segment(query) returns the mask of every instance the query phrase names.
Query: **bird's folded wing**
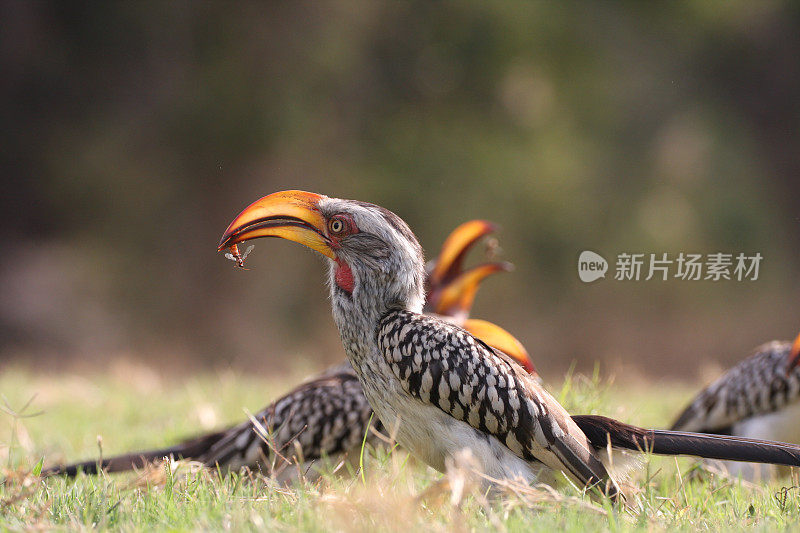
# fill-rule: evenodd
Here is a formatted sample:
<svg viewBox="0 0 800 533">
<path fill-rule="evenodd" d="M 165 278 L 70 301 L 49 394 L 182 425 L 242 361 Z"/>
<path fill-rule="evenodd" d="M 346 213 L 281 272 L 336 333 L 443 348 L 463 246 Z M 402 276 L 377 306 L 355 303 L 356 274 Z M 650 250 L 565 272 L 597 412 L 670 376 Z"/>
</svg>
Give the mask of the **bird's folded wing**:
<svg viewBox="0 0 800 533">
<path fill-rule="evenodd" d="M 732 368 L 698 393 L 677 418 L 671 429 L 684 431 L 718 433 L 725 433 L 730 426 L 749 417 L 773 412 L 800 398 L 800 380 L 795 373 L 787 374 L 786 370 L 791 343 L 771 342 L 761 346 L 751 355 Z"/>
<path fill-rule="evenodd" d="M 529 461 L 539 461 L 555 469 L 563 471 L 576 481 L 584 485 L 608 482 L 609 475 L 586 438 L 561 405 L 509 358 L 498 356 L 494 351 L 462 329 L 435 318 L 404 311 L 391 311 L 380 320 L 377 334 L 380 350 L 405 391 L 422 402 L 437 407 L 449 415 L 488 435 L 494 436 L 517 456 Z"/>
<path fill-rule="evenodd" d="M 291 462 L 297 460 L 310 461 L 351 451 L 366 437 L 374 443 L 369 427 L 372 412 L 352 367 L 348 363 L 330 369 L 297 387 L 240 424 L 188 439 L 174 446 L 141 451 L 45 469 L 43 475 L 76 475 L 80 471 L 96 474 L 100 468 L 114 473 L 142 467 L 148 463 L 167 457 L 197 461 L 209 466 L 217 466 L 226 470 L 236 470 L 242 467 L 270 469 L 273 465 L 280 465 L 284 459 Z M 378 431 L 384 431 L 378 420 L 372 420 L 372 426 Z"/>
<path fill-rule="evenodd" d="M 235 468 L 271 460 L 275 455 L 288 459 L 312 460 L 347 452 L 361 443 L 368 431 L 368 426 L 372 412 L 354 372 L 349 367 L 332 373 L 328 372 L 303 384 L 253 416 L 254 422 L 249 420 L 229 429 L 224 437 L 214 444 L 202 458 L 204 463 Z"/>
</svg>

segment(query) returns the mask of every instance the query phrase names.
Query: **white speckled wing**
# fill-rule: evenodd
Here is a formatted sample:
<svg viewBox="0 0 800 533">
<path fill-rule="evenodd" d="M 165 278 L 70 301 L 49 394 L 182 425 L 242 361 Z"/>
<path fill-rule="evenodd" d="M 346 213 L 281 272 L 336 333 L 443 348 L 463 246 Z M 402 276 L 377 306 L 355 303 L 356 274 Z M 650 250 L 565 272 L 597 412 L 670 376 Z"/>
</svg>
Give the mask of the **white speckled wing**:
<svg viewBox="0 0 800 533">
<path fill-rule="evenodd" d="M 460 328 L 435 318 L 404 311 L 391 311 L 380 320 L 377 333 L 379 349 L 406 393 L 427 405 L 436 407 L 454 419 L 464 422 L 484 435 L 494 437 L 515 455 L 529 462 L 540 462 L 566 473 L 581 484 L 606 483 L 609 475 L 586 438 L 561 405 L 521 368 L 509 359 L 496 352 Z M 412 423 L 426 423 L 422 420 Z"/>
<path fill-rule="evenodd" d="M 673 430 L 713 433 L 728 433 L 733 425 L 754 417 L 777 411 L 797 402 L 800 397 L 800 366 L 787 374 L 787 366 L 792 343 L 775 341 L 762 345 L 750 356 L 739 363 L 698 393 L 672 426 Z"/>
</svg>

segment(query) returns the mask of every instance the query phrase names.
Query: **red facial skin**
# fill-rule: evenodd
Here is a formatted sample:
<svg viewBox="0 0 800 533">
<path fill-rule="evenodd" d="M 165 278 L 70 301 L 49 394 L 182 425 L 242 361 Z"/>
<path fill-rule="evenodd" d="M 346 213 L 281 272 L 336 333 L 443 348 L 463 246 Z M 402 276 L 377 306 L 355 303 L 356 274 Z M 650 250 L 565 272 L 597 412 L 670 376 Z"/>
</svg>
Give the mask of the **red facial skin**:
<svg viewBox="0 0 800 533">
<path fill-rule="evenodd" d="M 345 214 L 340 214 L 332 216 L 327 225 L 327 230 L 331 248 L 335 250 L 341 248 L 341 239 L 359 232 L 358 228 L 350 216 Z M 348 294 L 352 294 L 354 287 L 354 280 L 351 268 L 343 261 L 337 259 L 334 279 L 337 286 Z"/>
<path fill-rule="evenodd" d="M 337 266 L 335 272 L 335 282 L 337 286 L 349 294 L 352 294 L 354 287 L 354 281 L 352 271 L 348 265 L 342 261 L 337 261 Z"/>
</svg>

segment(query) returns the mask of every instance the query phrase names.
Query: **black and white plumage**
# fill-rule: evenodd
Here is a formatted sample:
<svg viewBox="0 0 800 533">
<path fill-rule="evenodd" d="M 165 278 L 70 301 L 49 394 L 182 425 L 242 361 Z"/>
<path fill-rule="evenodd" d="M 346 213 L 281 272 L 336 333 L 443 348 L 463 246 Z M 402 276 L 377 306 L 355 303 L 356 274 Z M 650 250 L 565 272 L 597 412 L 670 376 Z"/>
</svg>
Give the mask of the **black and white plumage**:
<svg viewBox="0 0 800 533">
<path fill-rule="evenodd" d="M 772 341 L 757 348 L 754 353 L 733 367 L 697 394 L 672 425 L 672 430 L 719 434 L 800 443 L 800 368 L 797 364 L 800 341 L 800 334 L 794 342 Z M 727 463 L 723 466 L 733 475 L 742 475 L 750 480 L 774 474 L 774 470 L 754 465 Z"/>
<path fill-rule="evenodd" d="M 286 473 L 290 477 L 300 472 L 307 473 L 312 463 L 324 458 L 336 458 L 357 451 L 364 439 L 373 444 L 381 442 L 376 434 L 387 432 L 375 417 L 352 367 L 346 361 L 303 383 L 244 422 L 219 431 L 199 436 L 170 447 L 146 450 L 107 458 L 49 468 L 44 474 L 76 475 L 79 471 L 96 474 L 98 467 L 110 472 L 126 471 L 166 457 L 194 460 L 224 470 L 237 470 L 243 467 L 263 472 Z M 509 269 L 504 263 L 487 263 L 465 270 L 463 266 L 465 254 L 482 238 L 495 230 L 495 226 L 485 221 L 473 220 L 460 225 L 448 236 L 436 261 L 431 262 L 427 271 L 427 312 L 436 312 L 445 319 L 476 329 L 478 335 L 484 335 L 488 342 L 505 349 L 533 373 L 533 366 L 524 347 L 509 334 L 494 324 L 468 319 L 475 293 L 483 279 L 492 273 Z"/>
<path fill-rule="evenodd" d="M 281 474 L 286 470 L 290 478 L 299 473 L 306 473 L 313 461 L 327 457 L 334 457 L 358 449 L 365 437 L 372 441 L 375 434 L 369 430 L 372 411 L 350 364 L 343 363 L 300 385 L 244 422 L 228 428 L 196 437 L 170 447 L 137 452 L 46 469 L 44 475 L 60 474 L 74 476 L 80 472 L 97 474 L 98 468 L 108 472 L 127 471 L 167 457 L 197 461 L 207 466 L 234 471 L 244 467 L 263 472 Z M 384 430 L 378 420 L 371 420 L 376 431 Z"/>
<path fill-rule="evenodd" d="M 263 428 L 255 428 L 253 422 L 248 420 L 232 428 L 204 454 L 197 459 L 206 465 L 235 470 L 245 467 L 266 472 L 276 468 L 281 469 L 298 464 L 304 472 L 312 461 L 328 457 L 332 458 L 358 449 L 365 438 L 373 442 L 375 433 L 369 430 L 371 423 L 376 432 L 384 432 L 379 420 L 372 420 L 372 411 L 364 396 L 359 383 L 350 365 L 343 363 L 300 385 L 253 417 Z"/>
<path fill-rule="evenodd" d="M 608 480 L 606 469 L 593 452 L 589 442 L 559 403 L 507 357 L 493 350 L 462 329 L 437 319 L 401 310 L 390 310 L 378 322 L 377 346 L 395 387 L 399 387 L 391 401 L 375 410 L 386 424 L 398 428 L 397 439 L 428 464 L 441 471 L 445 468 L 444 459 L 469 446 L 485 474 L 498 479 L 518 477 L 531 481 L 541 472 L 530 464 L 541 462 L 555 470 L 564 470 L 583 485 Z M 367 398 L 380 398 L 383 391 L 373 391 L 370 386 Z M 424 433 L 435 428 L 437 436 L 432 438 Z M 418 424 L 421 418 L 429 421 L 425 425 Z"/>
<path fill-rule="evenodd" d="M 286 191 L 266 196 L 245 209 L 227 228 L 220 243 L 220 250 L 257 237 L 279 237 L 306 245 L 328 258 L 332 311 L 347 355 L 378 418 L 388 427 L 395 427 L 398 442 L 433 467 L 442 470 L 447 457 L 467 448 L 488 476 L 536 479 L 544 467 L 562 472 L 582 486 L 599 485 L 609 496 L 618 494 L 618 486 L 603 463 L 602 451 L 610 441 L 612 448 L 659 449 L 666 453 L 721 454 L 727 459 L 739 458 L 742 448 L 757 452 L 778 449 L 779 454 L 762 453 L 765 461 L 780 460 L 800 466 L 800 447 L 690 434 L 647 431 L 600 417 L 583 416 L 574 420 L 535 380 L 527 378 L 520 368 L 494 352 L 460 328 L 421 314 L 424 301 L 424 260 L 420 246 L 408 226 L 396 214 L 373 204 L 327 197 L 300 191 Z M 588 427 L 586 434 L 575 420 Z"/>
</svg>

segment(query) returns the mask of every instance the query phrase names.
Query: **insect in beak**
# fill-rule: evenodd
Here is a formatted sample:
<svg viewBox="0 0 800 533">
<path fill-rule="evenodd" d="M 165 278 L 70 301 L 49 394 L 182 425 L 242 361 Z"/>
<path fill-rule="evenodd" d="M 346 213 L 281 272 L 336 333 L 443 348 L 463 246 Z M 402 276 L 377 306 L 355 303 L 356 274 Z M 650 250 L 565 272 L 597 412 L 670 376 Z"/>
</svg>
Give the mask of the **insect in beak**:
<svg viewBox="0 0 800 533">
<path fill-rule="evenodd" d="M 231 252 L 225 253 L 225 257 L 230 260 L 236 262 L 238 267 L 245 270 L 251 270 L 244 267 L 244 261 L 254 248 L 254 245 L 248 246 L 243 255 L 240 252 L 237 244 L 233 244 L 230 248 Z"/>
</svg>

